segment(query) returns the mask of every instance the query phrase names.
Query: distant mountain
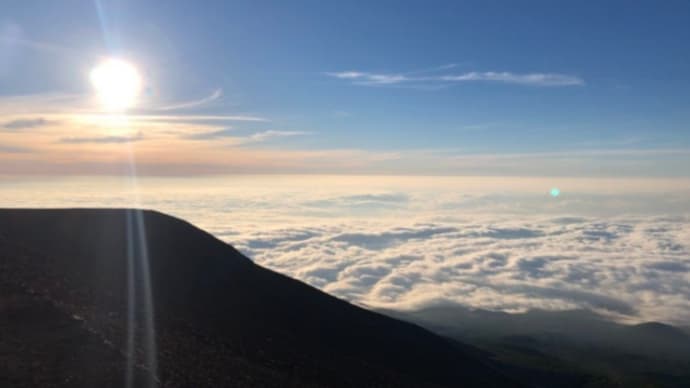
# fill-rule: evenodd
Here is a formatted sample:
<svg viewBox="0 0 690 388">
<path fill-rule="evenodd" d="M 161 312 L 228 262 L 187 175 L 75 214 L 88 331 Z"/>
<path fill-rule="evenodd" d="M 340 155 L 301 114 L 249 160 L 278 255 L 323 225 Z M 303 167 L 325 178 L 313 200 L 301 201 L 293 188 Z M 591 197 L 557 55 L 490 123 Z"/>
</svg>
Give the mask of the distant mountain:
<svg viewBox="0 0 690 388">
<path fill-rule="evenodd" d="M 687 350 L 690 354 L 690 335 L 683 330 L 667 324 L 656 322 L 647 322 L 631 326 L 630 329 L 641 335 L 649 336 L 652 341 L 656 343 L 664 343 L 672 347 L 674 346 L 683 347 L 679 350 Z"/>
<path fill-rule="evenodd" d="M 495 355 L 514 377 L 531 386 L 588 387 L 690 387 L 690 335 L 683 329 L 657 322 L 651 322 L 635 325 L 626 325 L 614 322 L 587 310 L 554 311 L 534 310 L 519 314 L 513 314 L 468 308 L 458 305 L 447 304 L 427 307 L 416 311 L 381 311 L 391 316 L 419 324 L 442 335 L 472 344 Z"/>
<path fill-rule="evenodd" d="M 473 347 L 434 334 L 418 326 L 359 308 L 304 284 L 254 264 L 229 245 L 179 219 L 147 210 L 0 210 L 0 387 L 121 387 L 125 386 L 210 387 L 510 387 L 519 385 L 499 371 L 487 354 Z"/>
</svg>

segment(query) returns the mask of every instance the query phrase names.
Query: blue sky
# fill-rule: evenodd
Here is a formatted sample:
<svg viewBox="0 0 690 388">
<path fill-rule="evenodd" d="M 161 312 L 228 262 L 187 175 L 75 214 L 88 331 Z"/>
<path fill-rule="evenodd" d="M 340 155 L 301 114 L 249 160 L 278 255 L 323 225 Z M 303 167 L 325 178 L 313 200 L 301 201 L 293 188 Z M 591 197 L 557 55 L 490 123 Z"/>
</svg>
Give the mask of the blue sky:
<svg viewBox="0 0 690 388">
<path fill-rule="evenodd" d="M 5 100 L 16 96 L 91 93 L 85 76 L 100 57 L 119 56 L 135 63 L 146 79 L 146 96 L 163 107 L 203 101 L 179 114 L 214 115 L 252 115 L 267 120 L 225 124 L 235 135 L 253 139 L 251 148 L 274 149 L 313 152 L 329 150 L 358 150 L 370 153 L 419 152 L 460 156 L 479 154 L 503 155 L 587 151 L 639 152 L 627 159 L 646 159 L 641 175 L 685 174 L 680 161 L 688 160 L 690 109 L 690 53 L 688 49 L 690 4 L 682 1 L 646 2 L 457 1 L 441 2 L 360 1 L 344 2 L 297 1 L 291 2 L 240 1 L 147 3 L 132 1 L 28 2 L 5 4 L 0 26 L 0 93 Z M 598 156 L 583 173 L 591 173 L 604 157 Z M 650 156 L 649 150 L 664 151 Z"/>
<path fill-rule="evenodd" d="M 671 1 L 241 1 L 28 0 L 4 2 L 0 15 L 0 202 L 7 206 L 147 206 L 186 218 L 234 244 L 258 262 L 351 301 L 372 306 L 403 307 L 444 300 L 489 309 L 574 308 L 638 307 L 638 318 L 686 322 L 690 305 L 686 285 L 689 265 L 690 119 L 690 1 Z"/>
</svg>

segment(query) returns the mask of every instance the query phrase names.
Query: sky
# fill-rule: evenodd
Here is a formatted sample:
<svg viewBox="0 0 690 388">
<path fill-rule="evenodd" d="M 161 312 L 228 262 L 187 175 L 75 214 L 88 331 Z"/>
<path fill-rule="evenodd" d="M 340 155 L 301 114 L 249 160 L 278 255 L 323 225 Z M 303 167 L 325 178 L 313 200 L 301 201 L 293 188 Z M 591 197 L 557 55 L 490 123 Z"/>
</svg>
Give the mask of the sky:
<svg viewBox="0 0 690 388">
<path fill-rule="evenodd" d="M 686 1 L 337 1 L 185 1 L 9 1 L 0 13 L 0 207 L 139 207 L 159 210 L 185 219 L 232 244 L 256 262 L 352 302 L 367 306 L 408 309 L 448 302 L 500 311 L 586 308 L 626 321 L 657 320 L 685 324 L 690 320 L 690 62 L 690 4 Z"/>
<path fill-rule="evenodd" d="M 690 157 L 690 100 L 689 3 L 682 1 L 551 2 L 547 1 L 393 1 L 365 2 L 171 1 L 167 2 L 99 1 L 27 2 L 6 3 L 0 18 L 0 175 L 115 175 L 135 172 L 142 175 L 182 175 L 246 173 L 306 173 L 424 175 L 689 177 Z M 106 111 L 90 78 L 94 68 L 114 57 L 135 67 L 142 84 L 135 102 L 118 113 Z"/>
</svg>

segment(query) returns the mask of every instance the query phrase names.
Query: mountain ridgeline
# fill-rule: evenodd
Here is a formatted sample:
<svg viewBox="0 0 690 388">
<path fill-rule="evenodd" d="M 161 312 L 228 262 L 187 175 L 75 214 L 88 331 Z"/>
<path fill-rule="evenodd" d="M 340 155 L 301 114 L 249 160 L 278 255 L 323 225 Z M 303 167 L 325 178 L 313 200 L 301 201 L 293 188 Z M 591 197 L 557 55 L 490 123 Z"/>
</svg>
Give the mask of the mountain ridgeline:
<svg viewBox="0 0 690 388">
<path fill-rule="evenodd" d="M 0 211 L 0 386 L 121 387 L 125 386 L 204 387 L 506 387 L 521 386 L 501 372 L 486 352 L 430 332 L 417 326 L 354 306 L 300 282 L 258 266 L 229 245 L 179 219 L 151 211 L 121 209 L 7 210 Z"/>
</svg>

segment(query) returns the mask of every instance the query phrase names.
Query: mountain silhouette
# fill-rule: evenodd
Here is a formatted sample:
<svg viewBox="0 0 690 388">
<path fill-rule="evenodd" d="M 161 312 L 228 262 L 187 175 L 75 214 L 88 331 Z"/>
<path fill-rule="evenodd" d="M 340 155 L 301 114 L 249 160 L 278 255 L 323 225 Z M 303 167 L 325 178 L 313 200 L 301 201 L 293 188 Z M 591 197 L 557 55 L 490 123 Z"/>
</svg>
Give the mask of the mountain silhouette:
<svg viewBox="0 0 690 388">
<path fill-rule="evenodd" d="M 0 209 L 0 373 L 0 386 L 121 387 L 125 386 L 212 387 L 507 387 L 518 385 L 498 371 L 487 354 L 473 347 L 436 335 L 422 328 L 347 303 L 300 282 L 256 265 L 234 248 L 186 222 L 157 212 L 129 209 L 76 209 L 42 210 Z"/>
<path fill-rule="evenodd" d="M 504 362 L 511 376 L 530 386 L 549 387 L 553 386 L 578 388 L 601 387 L 639 387 L 680 388 L 690 387 L 690 335 L 681 328 L 658 322 L 648 322 L 637 324 L 626 324 L 613 321 L 602 315 L 585 309 L 552 311 L 534 309 L 521 313 L 511 313 L 474 309 L 450 303 L 446 303 L 406 312 L 385 310 L 381 312 L 397 318 L 416 323 L 441 335 L 474 345 L 493 354 L 495 360 Z"/>
</svg>

